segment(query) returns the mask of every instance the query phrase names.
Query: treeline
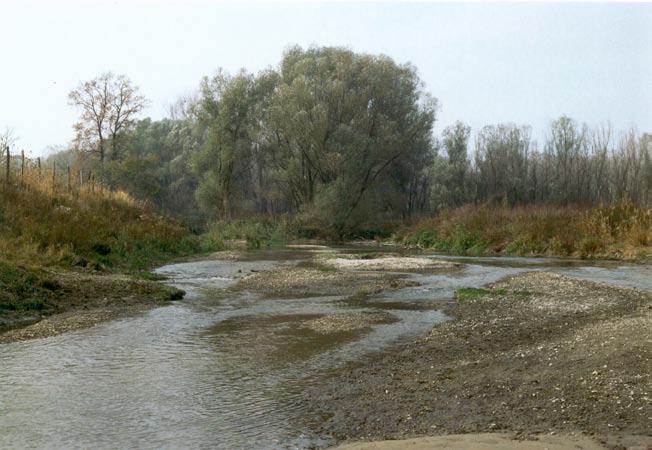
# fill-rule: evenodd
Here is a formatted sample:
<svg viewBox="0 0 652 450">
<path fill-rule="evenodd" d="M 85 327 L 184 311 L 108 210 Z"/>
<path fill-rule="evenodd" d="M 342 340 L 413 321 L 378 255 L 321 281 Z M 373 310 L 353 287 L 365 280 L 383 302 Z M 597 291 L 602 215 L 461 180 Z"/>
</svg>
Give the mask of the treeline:
<svg viewBox="0 0 652 450">
<path fill-rule="evenodd" d="M 109 185 L 122 188 L 166 212 L 178 215 L 198 227 L 213 219 L 288 215 L 304 225 L 343 236 L 363 227 L 435 214 L 441 210 L 470 203 L 498 203 L 504 205 L 545 204 L 586 206 L 627 200 L 646 206 L 652 202 L 652 136 L 631 131 L 618 134 L 606 126 L 593 131 L 565 116 L 553 122 L 541 147 L 533 141 L 529 127 L 510 124 L 490 125 L 476 132 L 471 146 L 472 129 L 460 122 L 435 136 L 437 101 L 426 92 L 414 66 L 398 64 L 388 57 L 355 53 L 345 49 L 324 47 L 288 50 L 278 66 L 253 75 L 243 70 L 232 76 L 222 71 L 202 81 L 198 93 L 171 106 L 169 118 L 159 121 L 135 119 L 145 102 L 125 77 L 106 75 L 81 85 L 70 98 L 82 110 L 73 151 L 55 156 L 75 159 L 73 164 L 94 167 Z M 88 115 L 85 105 L 113 91 Z"/>
<path fill-rule="evenodd" d="M 510 206 L 529 204 L 541 204 L 590 206 L 630 201 L 640 205 L 649 205 L 652 200 L 652 134 L 637 135 L 633 130 L 616 135 L 608 125 L 590 131 L 586 125 L 578 125 L 573 119 L 563 116 L 551 124 L 541 150 L 533 141 L 529 127 L 506 124 L 485 127 L 476 134 L 474 151 L 469 158 L 468 146 L 471 129 L 460 122 L 444 130 L 441 142 L 445 155 L 436 154 L 432 178 L 434 210 L 469 203 L 505 203 Z"/>
</svg>

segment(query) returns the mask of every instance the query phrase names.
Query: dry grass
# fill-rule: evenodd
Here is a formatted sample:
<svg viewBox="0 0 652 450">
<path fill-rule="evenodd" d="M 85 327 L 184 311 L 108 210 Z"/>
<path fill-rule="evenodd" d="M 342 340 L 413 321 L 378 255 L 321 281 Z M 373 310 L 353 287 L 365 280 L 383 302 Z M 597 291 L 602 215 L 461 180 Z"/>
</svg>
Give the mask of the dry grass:
<svg viewBox="0 0 652 450">
<path fill-rule="evenodd" d="M 75 186 L 52 184 L 52 178 L 40 177 L 32 170 L 24 178 L 14 177 L 9 184 L 0 178 L 0 330 L 37 321 L 47 316 L 68 314 L 65 319 L 55 318 L 0 338 L 10 340 L 55 334 L 133 311 L 162 304 L 161 298 L 169 300 L 168 288 L 161 284 L 128 276 L 109 275 L 111 271 L 133 272 L 141 270 L 171 257 L 197 251 L 200 241 L 179 224 L 163 219 L 123 192 L 113 192 L 99 185 Z"/>
<path fill-rule="evenodd" d="M 528 206 L 513 208 L 470 205 L 442 213 L 436 218 L 424 220 L 396 234 L 396 239 L 406 244 L 460 254 L 485 254 L 552 255 L 627 259 L 646 258 L 652 255 L 652 210 L 625 202 L 621 204 L 584 209 L 570 207 Z"/>
<path fill-rule="evenodd" d="M 189 236 L 188 230 L 179 224 L 163 219 L 122 191 L 113 192 L 98 184 L 75 185 L 68 189 L 67 184 L 53 183 L 51 177 L 43 176 L 39 178 L 36 171 L 27 171 L 25 178 L 15 177 L 8 183 L 1 179 L 0 194 L 0 254 L 2 258 L 24 264 L 74 266 L 115 266 L 133 269 L 142 269 L 168 255 L 193 251 L 197 245 Z"/>
</svg>

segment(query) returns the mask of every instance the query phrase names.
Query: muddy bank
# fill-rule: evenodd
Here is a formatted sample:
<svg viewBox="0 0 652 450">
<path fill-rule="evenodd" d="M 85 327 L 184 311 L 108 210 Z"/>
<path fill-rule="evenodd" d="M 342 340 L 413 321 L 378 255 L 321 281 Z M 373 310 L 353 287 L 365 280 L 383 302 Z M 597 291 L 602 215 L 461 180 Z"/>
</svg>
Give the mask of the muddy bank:
<svg viewBox="0 0 652 450">
<path fill-rule="evenodd" d="M 98 274 L 51 270 L 47 272 L 50 282 L 46 290 L 40 293 L 44 307 L 40 310 L 26 311 L 8 311 L 1 315 L 0 320 L 4 325 L 0 330 L 0 343 L 46 337 L 94 325 L 101 322 L 139 313 L 155 307 L 161 306 L 183 297 L 184 292 L 156 281 L 135 278 L 124 275 Z"/>
<path fill-rule="evenodd" d="M 394 316 L 386 312 L 367 312 L 363 313 L 347 313 L 333 314 L 310 320 L 303 323 L 302 326 L 312 330 L 320 334 L 328 334 L 362 330 L 368 328 L 373 325 L 394 323 L 399 320 Z"/>
<path fill-rule="evenodd" d="M 456 320 L 439 325 L 421 340 L 374 360 L 370 364 L 341 373 L 306 393 L 304 400 L 311 410 L 307 423 L 312 429 L 340 440 L 352 439 L 361 440 L 400 439 L 414 436 L 498 432 L 524 437 L 542 433 L 582 432 L 616 448 L 620 445 L 652 445 L 649 436 L 652 321 L 651 294 L 632 289 L 618 288 L 544 272 L 531 272 L 514 276 L 485 289 L 464 290 L 449 312 Z"/>
<path fill-rule="evenodd" d="M 533 436 L 526 440 L 515 439 L 509 435 L 497 433 L 479 433 L 473 434 L 452 435 L 372 442 L 357 442 L 340 445 L 334 450 L 606 450 L 605 446 L 601 444 L 595 439 L 586 436 L 565 434 L 561 435 L 543 435 Z"/>
</svg>

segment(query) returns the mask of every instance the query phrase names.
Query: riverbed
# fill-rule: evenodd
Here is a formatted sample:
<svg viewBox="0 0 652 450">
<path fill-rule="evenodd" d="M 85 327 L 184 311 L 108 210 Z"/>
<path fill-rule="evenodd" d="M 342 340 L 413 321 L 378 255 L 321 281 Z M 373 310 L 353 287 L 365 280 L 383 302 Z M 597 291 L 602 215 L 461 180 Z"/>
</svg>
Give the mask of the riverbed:
<svg viewBox="0 0 652 450">
<path fill-rule="evenodd" d="M 652 291 L 652 268 L 643 265 L 540 258 L 453 258 L 436 255 L 430 256 L 464 263 L 461 269 L 440 273 L 409 273 L 404 276 L 419 285 L 372 294 L 360 302 L 346 301 L 340 296 L 271 299 L 245 291 L 225 290 L 244 275 L 300 263 L 312 258 L 316 252 L 307 248 L 249 252 L 236 259 L 185 262 L 159 268 L 157 272 L 169 277 L 169 283 L 188 292 L 183 300 L 145 313 L 48 338 L 0 345 L 0 448 L 213 448 L 234 449 L 309 448 L 329 446 L 335 442 L 297 424 L 306 410 L 301 396 L 307 387 L 314 386 L 333 374 L 419 338 L 436 324 L 450 319 L 440 311 L 451 302 L 456 288 L 481 286 L 523 271 L 544 270 L 617 285 Z M 317 333 L 301 324 L 332 314 L 380 312 L 391 314 L 396 320 L 359 329 L 330 334 Z"/>
</svg>

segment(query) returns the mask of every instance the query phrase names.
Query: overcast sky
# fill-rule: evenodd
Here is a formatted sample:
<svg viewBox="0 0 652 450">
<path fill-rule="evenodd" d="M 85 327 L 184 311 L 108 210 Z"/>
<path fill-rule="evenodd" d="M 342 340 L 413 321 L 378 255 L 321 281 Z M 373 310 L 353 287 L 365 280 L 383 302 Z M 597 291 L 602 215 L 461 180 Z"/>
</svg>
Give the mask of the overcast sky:
<svg viewBox="0 0 652 450">
<path fill-rule="evenodd" d="M 164 115 L 166 105 L 196 88 L 202 76 L 211 74 L 220 66 L 231 72 L 243 66 L 253 72 L 278 63 L 285 48 L 293 44 L 346 46 L 356 51 L 387 54 L 400 63 L 411 62 L 417 67 L 428 91 L 441 102 L 437 131 L 459 119 L 469 123 L 475 131 L 483 125 L 504 122 L 532 125 L 535 137 L 539 137 L 552 120 L 564 113 L 592 126 L 609 120 L 617 128 L 637 127 L 639 131 L 652 131 L 652 4 L 602 4 L 360 3 L 221 3 L 204 1 L 166 2 L 143 1 L 51 2 L 0 0 L 0 129 L 13 128 L 20 139 L 18 145 L 37 155 L 49 145 L 65 145 L 71 138 L 76 113 L 67 103 L 67 93 L 80 82 L 107 70 L 127 74 L 152 102 L 145 114 L 157 119 Z"/>
</svg>

